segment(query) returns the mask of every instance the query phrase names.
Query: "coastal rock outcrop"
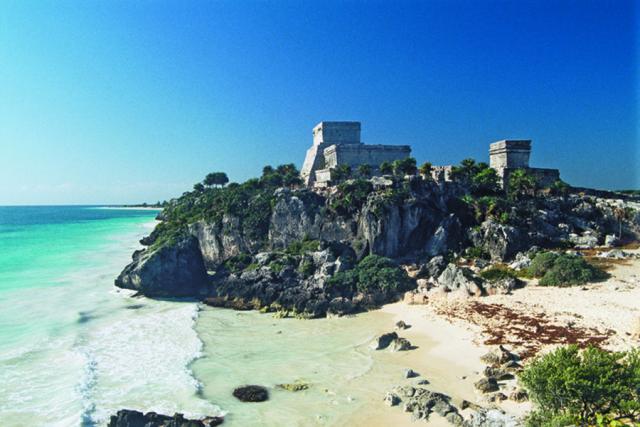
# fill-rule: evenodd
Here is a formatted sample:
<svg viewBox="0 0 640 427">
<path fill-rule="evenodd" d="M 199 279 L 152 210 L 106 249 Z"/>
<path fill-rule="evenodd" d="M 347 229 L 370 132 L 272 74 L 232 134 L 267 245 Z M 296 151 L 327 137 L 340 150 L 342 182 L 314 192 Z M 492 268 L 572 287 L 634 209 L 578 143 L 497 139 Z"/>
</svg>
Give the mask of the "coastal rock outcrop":
<svg viewBox="0 0 640 427">
<path fill-rule="evenodd" d="M 142 251 L 134 252 L 133 262 L 124 269 L 115 281 L 116 286 L 137 291 L 147 296 L 154 297 L 192 297 L 206 294 L 209 284 L 203 259 L 198 244 L 198 240 L 192 236 L 186 236 L 169 245 L 162 245 L 157 248 L 151 247 Z"/>
<path fill-rule="evenodd" d="M 627 239 L 640 237 L 640 202 L 607 198 L 610 193 L 584 193 L 559 196 L 543 195 L 512 201 L 497 193 L 482 198 L 459 182 L 437 182 L 417 176 L 391 176 L 368 179 L 349 179 L 319 191 L 284 184 L 283 177 L 269 168 L 263 178 L 229 186 L 190 192 L 168 203 L 161 215 L 162 222 L 141 242 L 149 248 L 135 253 L 133 259 L 116 280 L 116 285 L 153 297 L 191 296 L 206 299 L 211 305 L 245 309 L 259 309 L 306 317 L 347 314 L 371 308 L 397 299 L 399 293 L 368 287 L 365 280 L 358 284 L 356 268 L 368 256 L 386 257 L 397 264 L 416 266 L 413 287 L 403 285 L 404 290 L 415 289 L 417 279 L 425 291 L 434 286 L 468 295 L 511 292 L 514 280 L 486 284 L 464 267 L 449 263 L 464 253 L 470 262 L 465 264 L 480 270 L 492 262 L 514 261 L 514 268 L 525 268 L 531 259 L 525 253 L 533 246 L 546 248 L 600 244 L 607 236 L 620 235 Z M 288 180 L 298 172 L 293 167 L 282 168 Z"/>
<path fill-rule="evenodd" d="M 133 410 L 122 409 L 118 411 L 116 415 L 112 415 L 106 427 L 212 427 L 220 425 L 224 422 L 224 417 L 207 417 L 199 420 L 187 419 L 181 414 L 177 413 L 172 416 L 163 415 L 152 412 L 145 413 Z"/>
</svg>

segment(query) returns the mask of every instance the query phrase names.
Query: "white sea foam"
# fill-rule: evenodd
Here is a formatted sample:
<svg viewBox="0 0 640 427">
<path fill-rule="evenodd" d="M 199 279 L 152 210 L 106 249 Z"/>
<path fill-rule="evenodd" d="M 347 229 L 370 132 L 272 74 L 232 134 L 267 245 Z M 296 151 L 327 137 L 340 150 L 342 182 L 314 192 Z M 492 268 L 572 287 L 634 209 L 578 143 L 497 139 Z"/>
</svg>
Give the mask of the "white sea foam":
<svg viewBox="0 0 640 427">
<path fill-rule="evenodd" d="M 200 384 L 192 375 L 189 366 L 201 353 L 202 344 L 193 328 L 198 312 L 196 303 L 130 299 L 130 292 L 115 290 L 113 279 L 130 258 L 131 251 L 140 247 L 137 241 L 155 225 L 154 221 L 134 224 L 128 231 L 111 235 L 98 247 L 84 255 L 77 268 L 60 277 L 47 277 L 48 286 L 4 292 L 0 305 L 5 319 L 16 320 L 16 329 L 9 322 L 5 331 L 13 333 L 11 345 L 0 343 L 0 417 L 3 427 L 24 426 L 27 419 L 30 425 L 47 425 L 59 427 L 102 425 L 117 409 L 128 408 L 165 413 L 181 412 L 190 416 L 217 415 L 220 409 L 199 396 Z"/>
</svg>

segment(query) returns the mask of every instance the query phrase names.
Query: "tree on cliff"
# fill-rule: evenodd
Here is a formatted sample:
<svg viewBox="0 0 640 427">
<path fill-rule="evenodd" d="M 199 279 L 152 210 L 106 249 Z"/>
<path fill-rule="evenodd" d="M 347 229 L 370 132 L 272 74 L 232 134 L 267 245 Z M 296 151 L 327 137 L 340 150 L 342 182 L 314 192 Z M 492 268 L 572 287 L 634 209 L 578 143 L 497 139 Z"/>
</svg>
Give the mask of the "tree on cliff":
<svg viewBox="0 0 640 427">
<path fill-rule="evenodd" d="M 372 173 L 372 169 L 371 165 L 367 164 L 362 164 L 358 166 L 357 171 L 358 175 L 363 178 L 368 178 L 370 177 Z"/>
<path fill-rule="evenodd" d="M 408 158 L 396 160 L 392 163 L 393 171 L 394 175 L 413 175 L 417 172 L 416 159 L 412 157 L 406 157 Z"/>
<path fill-rule="evenodd" d="M 260 183 L 269 187 L 278 187 L 282 186 L 291 187 L 295 187 L 301 185 L 302 181 L 299 176 L 299 172 L 294 164 L 284 164 L 286 165 L 281 165 L 274 169 L 273 167 L 268 165 L 263 168 L 263 174 L 259 181 Z"/>
<path fill-rule="evenodd" d="M 381 173 L 381 174 L 386 175 L 391 174 L 393 170 L 393 167 L 390 162 L 386 161 L 384 161 L 379 165 L 379 169 Z"/>
<path fill-rule="evenodd" d="M 196 183 L 195 185 L 194 183 L 193 189 L 194 191 L 199 193 L 203 192 L 205 188 L 203 184 L 201 183 Z"/>
<path fill-rule="evenodd" d="M 207 175 L 204 180 L 204 185 L 209 186 L 214 186 L 214 185 L 222 187 L 227 184 L 229 180 L 225 172 L 212 172 Z"/>
<path fill-rule="evenodd" d="M 534 196 L 539 186 L 536 177 L 529 173 L 524 169 L 518 169 L 508 176 L 508 194 L 511 199 L 517 200 L 525 196 Z"/>
<path fill-rule="evenodd" d="M 423 177 L 428 179 L 431 178 L 431 173 L 433 168 L 431 162 L 424 162 L 419 168 L 419 172 Z"/>
</svg>

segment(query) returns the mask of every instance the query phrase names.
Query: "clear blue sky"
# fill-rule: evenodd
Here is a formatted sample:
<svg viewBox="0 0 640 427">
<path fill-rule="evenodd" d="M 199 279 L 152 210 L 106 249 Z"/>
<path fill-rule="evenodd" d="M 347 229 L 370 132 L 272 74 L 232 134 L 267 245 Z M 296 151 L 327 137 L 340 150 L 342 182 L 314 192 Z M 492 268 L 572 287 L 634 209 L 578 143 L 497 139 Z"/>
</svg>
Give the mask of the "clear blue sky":
<svg viewBox="0 0 640 427">
<path fill-rule="evenodd" d="M 223 170 L 236 182 L 258 174 L 263 165 L 293 162 L 300 166 L 311 140 L 311 128 L 320 120 L 357 120 L 363 123 L 363 141 L 371 143 L 411 144 L 416 159 L 437 164 L 456 163 L 467 156 L 487 161 L 488 143 L 503 138 L 529 138 L 533 140 L 532 165 L 561 168 L 562 177 L 571 184 L 604 188 L 640 187 L 638 125 L 638 14 L 633 1 L 477 1 L 369 2 L 115 1 L 40 2 L 7 0 L 0 2 L 0 204 L 124 203 L 164 199 L 179 195 L 210 171 Z"/>
</svg>

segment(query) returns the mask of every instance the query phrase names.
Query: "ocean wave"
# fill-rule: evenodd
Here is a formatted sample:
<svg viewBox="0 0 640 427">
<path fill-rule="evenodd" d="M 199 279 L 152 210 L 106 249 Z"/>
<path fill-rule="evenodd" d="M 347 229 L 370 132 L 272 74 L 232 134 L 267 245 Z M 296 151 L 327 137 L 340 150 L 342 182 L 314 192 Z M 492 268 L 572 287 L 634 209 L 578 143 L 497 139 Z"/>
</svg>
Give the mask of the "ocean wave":
<svg viewBox="0 0 640 427">
<path fill-rule="evenodd" d="M 105 422 L 109 415 L 124 407 L 163 413 L 181 412 L 190 417 L 198 417 L 223 414 L 220 408 L 202 398 L 202 385 L 193 375 L 191 364 L 202 356 L 203 344 L 193 328 L 198 315 L 197 303 L 184 303 L 148 300 L 139 310 L 129 310 L 124 307 L 106 324 L 94 331 L 89 341 L 95 360 L 98 380 L 93 391 L 95 403 L 90 416 L 94 422 Z"/>
</svg>

